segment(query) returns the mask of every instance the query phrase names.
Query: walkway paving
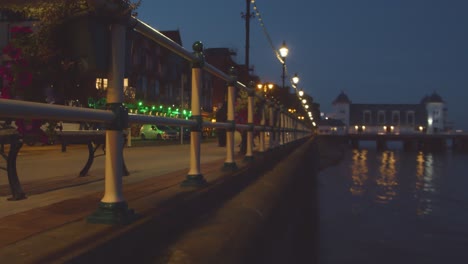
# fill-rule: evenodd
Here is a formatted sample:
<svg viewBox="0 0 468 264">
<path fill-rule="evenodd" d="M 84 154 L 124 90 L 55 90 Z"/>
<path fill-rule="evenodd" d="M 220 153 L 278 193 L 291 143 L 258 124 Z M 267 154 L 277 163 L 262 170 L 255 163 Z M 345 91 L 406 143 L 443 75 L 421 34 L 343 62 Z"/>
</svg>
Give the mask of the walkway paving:
<svg viewBox="0 0 468 264">
<path fill-rule="evenodd" d="M 6 175 L 0 176 L 0 218 L 11 214 L 61 201 L 78 197 L 86 194 L 104 190 L 103 180 L 104 176 L 105 157 L 96 157 L 87 177 L 78 177 L 79 172 L 87 160 L 88 152 L 86 146 L 74 145 L 69 146 L 66 152 L 62 152 L 59 145 L 42 147 L 24 147 L 17 158 L 18 177 L 28 198 L 20 201 L 7 201 L 10 191 Z M 169 145 L 142 147 L 133 147 L 124 149 L 124 158 L 131 176 L 124 177 L 124 185 L 163 175 L 174 171 L 183 170 L 187 171 L 189 164 L 189 144 L 177 145 Z M 201 161 L 203 163 L 224 159 L 226 150 L 217 146 L 214 141 L 202 144 L 201 150 L 202 154 Z"/>
<path fill-rule="evenodd" d="M 16 201 L 9 201 L 10 192 L 5 171 L 0 171 L 0 263 L 49 263 L 62 262 L 61 256 L 71 254 L 63 253 L 75 250 L 83 252 L 94 246 L 98 237 L 110 236 L 111 231 L 128 229 L 133 227 L 119 227 L 88 224 L 84 219 L 97 209 L 98 204 L 103 196 L 105 157 L 97 157 L 87 176 L 77 177 L 88 157 L 88 149 L 83 145 L 69 145 L 66 152 L 61 152 L 61 145 L 53 146 L 23 146 L 18 156 L 17 163 L 18 175 L 27 199 Z M 139 147 L 138 141 L 132 147 L 124 149 L 124 160 L 131 175 L 123 178 L 124 196 L 130 207 L 143 216 L 137 222 L 149 221 L 146 216 L 170 210 L 195 193 L 199 193 L 200 189 L 179 187 L 188 173 L 190 144 Z M 204 192 L 214 186 L 230 173 L 221 171 L 226 155 L 226 149 L 218 147 L 216 141 L 209 141 L 202 144 L 201 170 L 210 185 L 200 192 Z M 239 154 L 235 158 L 241 170 L 245 167 Z M 0 166 L 4 166 L 4 161 L 0 160 Z"/>
<path fill-rule="evenodd" d="M 78 178 L 78 173 L 87 159 L 87 148 L 83 146 L 69 146 L 67 152 L 62 153 L 59 146 L 47 146 L 45 147 L 24 147 L 19 155 L 17 163 L 18 171 L 27 199 L 16 201 L 8 201 L 9 192 L 6 175 L 1 175 L 0 182 L 0 263 L 4 263 L 1 258 L 7 258 L 18 242 L 69 223 L 83 219 L 94 211 L 103 195 L 104 183 L 104 157 L 97 158 L 90 171 L 88 176 Z M 125 148 L 124 156 L 130 175 L 124 178 L 124 195 L 131 208 L 133 202 L 143 197 L 162 193 L 171 188 L 171 192 L 184 191 L 179 185 L 187 175 L 189 163 L 189 144 L 175 145 Z M 202 144 L 201 170 L 208 180 L 215 180 L 211 174 L 220 171 L 224 162 L 226 149 L 217 146 L 215 141 Z"/>
</svg>

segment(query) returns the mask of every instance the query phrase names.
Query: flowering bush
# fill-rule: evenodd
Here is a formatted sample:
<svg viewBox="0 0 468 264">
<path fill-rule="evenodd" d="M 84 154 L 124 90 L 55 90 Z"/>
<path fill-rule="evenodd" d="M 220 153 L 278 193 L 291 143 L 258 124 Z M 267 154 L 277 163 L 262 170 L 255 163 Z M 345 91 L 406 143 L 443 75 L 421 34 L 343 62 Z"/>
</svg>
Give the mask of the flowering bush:
<svg viewBox="0 0 468 264">
<path fill-rule="evenodd" d="M 0 67 L 0 77 L 3 79 L 4 85 L 1 91 L 0 98 L 14 98 L 23 95 L 24 91 L 32 85 L 32 74 L 30 69 L 28 60 L 24 57 L 22 48 L 18 47 L 27 40 L 32 32 L 32 30 L 28 27 L 17 26 L 11 28 L 12 41 L 6 46 L 2 50 L 3 55 L 7 58 L 6 64 Z"/>
</svg>

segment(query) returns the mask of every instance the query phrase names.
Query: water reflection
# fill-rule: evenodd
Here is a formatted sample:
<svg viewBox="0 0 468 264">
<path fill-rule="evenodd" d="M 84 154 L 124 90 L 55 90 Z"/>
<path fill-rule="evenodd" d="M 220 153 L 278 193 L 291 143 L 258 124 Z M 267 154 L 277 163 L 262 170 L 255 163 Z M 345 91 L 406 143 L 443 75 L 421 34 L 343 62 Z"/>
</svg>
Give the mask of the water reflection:
<svg viewBox="0 0 468 264">
<path fill-rule="evenodd" d="M 434 172 L 434 154 L 421 152 L 409 154 L 391 150 L 385 151 L 378 154 L 365 149 L 355 149 L 352 151 L 351 168 L 351 182 L 349 191 L 353 197 L 362 197 L 366 195 L 372 195 L 371 199 L 376 203 L 383 204 L 387 204 L 396 199 L 399 195 L 400 190 L 409 190 L 415 199 L 417 215 L 427 215 L 432 213 L 434 196 L 437 191 L 435 187 L 434 179 L 436 172 Z M 408 168 L 413 167 L 416 165 L 414 173 L 409 174 Z M 404 186 L 399 186 L 401 185 L 399 177 L 403 177 Z M 400 168 L 404 171 L 404 175 L 401 175 Z"/>
<path fill-rule="evenodd" d="M 351 171 L 352 183 L 350 189 L 351 194 L 355 196 L 362 196 L 365 192 L 365 185 L 368 178 L 368 171 L 369 171 L 367 163 L 367 157 L 368 151 L 364 149 L 360 150 L 355 149 L 353 150 L 352 159 Z"/>
<path fill-rule="evenodd" d="M 384 152 L 372 148 L 349 150 L 341 163 L 320 173 L 319 203 L 320 231 L 320 262 L 329 264 L 350 263 L 461 263 L 459 259 L 468 259 L 468 251 L 466 250 L 468 229 L 468 193 L 466 189 L 468 182 L 466 175 L 468 155 L 450 152 L 438 153 L 407 151 L 400 149 L 391 149 Z"/>
<path fill-rule="evenodd" d="M 436 193 L 436 189 L 434 183 L 434 158 L 432 153 L 428 153 L 418 152 L 416 159 L 416 175 L 415 194 L 415 198 L 418 203 L 416 210 L 416 214 L 420 216 L 423 215 L 428 215 L 432 213 L 433 207 L 432 196 Z"/>
<path fill-rule="evenodd" d="M 397 195 L 396 189 L 398 185 L 398 181 L 396 175 L 397 174 L 395 153 L 392 151 L 386 151 L 381 153 L 380 160 L 379 173 L 376 178 L 377 189 L 375 198 L 377 203 L 383 203 L 385 204 L 393 200 Z"/>
</svg>

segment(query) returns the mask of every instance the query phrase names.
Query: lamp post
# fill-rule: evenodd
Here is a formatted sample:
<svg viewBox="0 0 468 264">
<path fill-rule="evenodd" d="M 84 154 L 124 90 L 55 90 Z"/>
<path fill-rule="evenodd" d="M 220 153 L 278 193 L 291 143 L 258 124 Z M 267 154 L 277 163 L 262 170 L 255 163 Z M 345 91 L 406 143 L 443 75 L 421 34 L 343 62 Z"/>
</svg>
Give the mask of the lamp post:
<svg viewBox="0 0 468 264">
<path fill-rule="evenodd" d="M 282 87 L 284 90 L 285 86 L 285 76 L 286 58 L 287 56 L 289 51 L 286 45 L 285 41 L 283 41 L 283 43 L 279 50 L 280 56 L 282 59 Z"/>
</svg>

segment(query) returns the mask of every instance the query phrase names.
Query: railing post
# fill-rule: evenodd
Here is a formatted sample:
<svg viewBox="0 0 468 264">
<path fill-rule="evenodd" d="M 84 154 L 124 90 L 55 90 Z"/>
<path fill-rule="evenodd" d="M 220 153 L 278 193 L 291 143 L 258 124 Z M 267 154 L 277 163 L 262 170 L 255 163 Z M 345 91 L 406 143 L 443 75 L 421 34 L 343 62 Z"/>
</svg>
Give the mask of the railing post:
<svg viewBox="0 0 468 264">
<path fill-rule="evenodd" d="M 247 146 L 246 153 L 243 161 L 250 162 L 254 160 L 253 153 L 253 142 L 254 120 L 254 105 L 255 87 L 255 83 L 251 81 L 248 85 L 249 90 L 248 91 L 248 115 L 247 122 L 250 127 L 249 128 L 247 132 Z"/>
<path fill-rule="evenodd" d="M 297 131 L 298 129 L 297 138 L 298 140 L 302 138 L 302 134 L 301 130 L 302 128 L 300 123 L 298 119 L 297 122 Z"/>
<path fill-rule="evenodd" d="M 190 147 L 190 168 L 186 180 L 181 183 L 181 186 L 202 186 L 206 184 L 206 181 L 200 171 L 200 150 L 202 126 L 202 120 L 200 102 L 200 94 L 202 83 L 202 69 L 204 65 L 203 44 L 198 41 L 193 44 L 194 53 L 196 60 L 192 62 L 192 90 L 191 103 L 192 119 L 196 119 L 196 125 L 191 128 Z"/>
<path fill-rule="evenodd" d="M 127 147 L 131 147 L 132 145 L 132 141 L 131 128 L 129 128 L 131 127 L 127 128 Z"/>
<path fill-rule="evenodd" d="M 280 145 L 280 117 L 280 110 L 278 102 L 276 100 L 274 108 L 274 119 L 275 133 L 275 137 L 274 146 L 277 147 Z"/>
<path fill-rule="evenodd" d="M 271 101 L 270 100 L 268 105 L 269 109 L 269 125 L 271 129 L 270 128 L 269 147 L 270 150 L 274 148 L 275 133 L 274 122 L 274 103 Z"/>
<path fill-rule="evenodd" d="M 289 138 L 288 142 L 290 142 L 294 141 L 294 133 L 293 128 L 294 130 L 294 125 L 293 121 L 294 123 L 293 115 L 291 114 L 289 114 L 289 135 L 288 139 Z"/>
<path fill-rule="evenodd" d="M 238 169 L 238 168 L 234 160 L 234 144 L 235 121 L 234 116 L 235 94 L 235 85 L 237 81 L 237 73 L 232 66 L 229 71 L 229 76 L 230 74 L 231 79 L 228 83 L 227 100 L 228 105 L 227 106 L 227 122 L 232 124 L 232 126 L 226 130 L 226 160 L 224 164 L 223 170 L 229 170 L 233 171 Z"/>
<path fill-rule="evenodd" d="M 293 136 L 294 141 L 298 140 L 297 139 L 297 135 L 298 131 L 297 133 L 298 128 L 297 123 L 297 118 L 295 115 L 295 118 L 293 120 L 293 127 L 294 131 Z"/>
<path fill-rule="evenodd" d="M 123 130 L 128 127 L 128 111 L 123 105 L 123 85 L 125 61 L 126 25 L 116 23 L 111 25 L 111 51 L 112 61 L 110 75 L 110 85 L 107 91 L 107 108 L 113 111 L 115 115 L 115 120 L 106 128 L 106 145 L 105 168 L 105 187 L 104 196 L 100 202 L 97 210 L 87 218 L 87 221 L 93 223 L 116 224 L 127 224 L 133 221 L 136 217 L 133 210 L 129 209 L 122 193 L 123 163 L 123 149 L 124 143 Z"/>
<path fill-rule="evenodd" d="M 260 111 L 261 109 L 261 119 L 260 124 L 262 128 L 260 132 L 259 139 L 259 152 L 263 154 L 265 151 L 265 133 L 266 119 L 265 106 L 265 102 L 267 101 L 263 101 L 262 103 L 261 101 Z"/>
<path fill-rule="evenodd" d="M 287 112 L 285 112 L 284 115 L 285 124 L 284 129 L 285 130 L 284 133 L 285 134 L 284 139 L 284 144 L 287 144 L 289 141 L 289 113 Z"/>
<path fill-rule="evenodd" d="M 284 117 L 284 107 L 281 105 L 279 109 L 280 129 L 280 145 L 282 145 L 282 147 L 285 143 L 285 129 L 286 125 Z"/>
</svg>

